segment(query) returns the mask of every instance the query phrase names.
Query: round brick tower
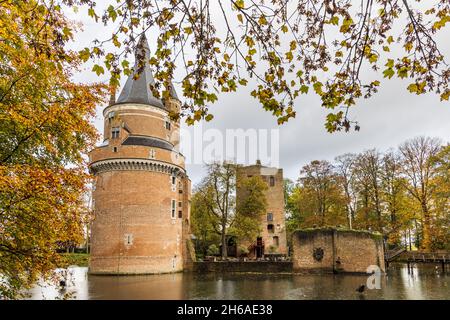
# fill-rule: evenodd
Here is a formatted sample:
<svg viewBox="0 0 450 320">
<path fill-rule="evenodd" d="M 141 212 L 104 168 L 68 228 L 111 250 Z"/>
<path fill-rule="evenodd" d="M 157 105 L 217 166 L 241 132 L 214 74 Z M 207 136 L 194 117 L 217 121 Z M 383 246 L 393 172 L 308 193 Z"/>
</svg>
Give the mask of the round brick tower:
<svg viewBox="0 0 450 320">
<path fill-rule="evenodd" d="M 104 118 L 104 142 L 90 153 L 89 169 L 96 176 L 93 194 L 94 219 L 91 226 L 91 255 L 89 271 L 95 274 L 141 274 L 164 273 L 181 271 L 189 262 L 190 256 L 187 244 L 189 233 L 189 221 L 190 181 L 186 174 L 183 155 L 177 149 L 179 141 L 179 121 L 170 121 L 169 111 L 179 111 L 181 104 L 172 86 L 169 99 L 164 102 L 154 97 L 150 88 L 155 83 L 148 63 L 149 57 L 149 50 L 146 38 L 142 36 L 136 54 L 136 58 L 145 56 L 145 64 L 135 65 L 135 74 L 130 75 L 117 100 L 113 99 L 103 112 Z"/>
</svg>

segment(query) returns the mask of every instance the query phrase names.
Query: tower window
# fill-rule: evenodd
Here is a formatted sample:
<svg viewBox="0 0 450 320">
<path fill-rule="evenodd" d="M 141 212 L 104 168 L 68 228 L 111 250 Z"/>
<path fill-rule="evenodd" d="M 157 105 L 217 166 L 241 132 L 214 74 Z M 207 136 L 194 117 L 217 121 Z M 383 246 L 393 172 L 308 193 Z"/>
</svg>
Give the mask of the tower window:
<svg viewBox="0 0 450 320">
<path fill-rule="evenodd" d="M 133 243 L 133 235 L 131 234 L 125 234 L 125 240 L 124 238 L 125 245 L 132 245 Z"/>
<path fill-rule="evenodd" d="M 273 213 L 267 213 L 267 221 L 273 221 Z"/>
<path fill-rule="evenodd" d="M 275 184 L 275 178 L 272 176 L 270 176 L 269 181 L 270 186 L 273 187 Z"/>
<path fill-rule="evenodd" d="M 171 214 L 172 219 L 175 219 L 176 217 L 176 200 L 173 199 L 172 201 Z"/>
<path fill-rule="evenodd" d="M 274 233 L 274 225 L 272 224 L 268 224 L 267 227 L 268 233 Z"/>
<path fill-rule="evenodd" d="M 181 207 L 182 207 L 182 202 L 180 202 L 182 201 L 178 202 L 178 206 Z"/>
<path fill-rule="evenodd" d="M 172 191 L 176 191 L 176 176 L 172 175 L 174 176 L 171 176 L 170 180 L 171 184 L 171 187 Z"/>
<path fill-rule="evenodd" d="M 178 218 L 182 218 L 182 211 L 180 211 L 182 210 L 178 211 Z"/>
<path fill-rule="evenodd" d="M 171 130 L 171 123 L 169 121 L 165 121 L 165 127 L 167 130 Z"/>
<path fill-rule="evenodd" d="M 154 149 L 150 149 L 149 154 L 149 158 L 151 159 L 155 159 L 156 153 Z"/>
<path fill-rule="evenodd" d="M 279 237 L 278 236 L 274 236 L 273 239 L 273 245 L 275 246 L 279 246 Z"/>
<path fill-rule="evenodd" d="M 114 139 L 119 138 L 120 128 L 121 127 L 113 127 L 111 131 L 111 138 Z"/>
<path fill-rule="evenodd" d="M 114 153 L 118 152 L 118 151 L 117 147 L 113 147 L 113 151 Z"/>
</svg>

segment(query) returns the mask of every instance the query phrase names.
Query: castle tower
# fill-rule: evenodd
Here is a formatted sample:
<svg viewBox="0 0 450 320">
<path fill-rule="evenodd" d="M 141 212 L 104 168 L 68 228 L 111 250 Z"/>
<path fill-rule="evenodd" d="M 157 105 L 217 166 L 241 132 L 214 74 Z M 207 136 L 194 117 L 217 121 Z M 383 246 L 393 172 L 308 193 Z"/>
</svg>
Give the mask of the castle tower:
<svg viewBox="0 0 450 320">
<path fill-rule="evenodd" d="M 185 170 L 184 157 L 177 149 L 179 141 L 179 121 L 172 121 L 168 115 L 171 110 L 179 110 L 181 105 L 172 85 L 170 92 L 170 97 L 165 101 L 155 98 L 150 88 L 155 83 L 148 63 L 150 55 L 146 37 L 142 36 L 135 57 L 145 57 L 145 65 L 135 65 L 135 73 L 129 76 L 117 100 L 113 99 L 103 112 L 104 120 L 104 142 L 90 153 L 89 169 L 96 176 L 93 194 L 94 219 L 91 228 L 91 247 L 90 272 L 96 274 L 142 274 L 165 273 L 181 271 L 190 261 L 188 246 L 191 184 Z"/>
<path fill-rule="evenodd" d="M 278 254 L 287 254 L 286 226 L 285 223 L 285 208 L 284 189 L 283 170 L 276 168 L 262 166 L 259 159 L 255 165 L 237 167 L 237 180 L 254 176 L 260 176 L 267 184 L 268 188 L 265 192 L 265 196 L 267 201 L 267 206 L 266 213 L 261 218 L 261 232 L 258 238 L 252 243 L 244 243 L 250 248 L 249 256 L 256 258 L 262 257 L 265 254 L 271 253 Z M 242 196 L 241 191 L 237 187 L 236 200 L 238 203 Z"/>
</svg>

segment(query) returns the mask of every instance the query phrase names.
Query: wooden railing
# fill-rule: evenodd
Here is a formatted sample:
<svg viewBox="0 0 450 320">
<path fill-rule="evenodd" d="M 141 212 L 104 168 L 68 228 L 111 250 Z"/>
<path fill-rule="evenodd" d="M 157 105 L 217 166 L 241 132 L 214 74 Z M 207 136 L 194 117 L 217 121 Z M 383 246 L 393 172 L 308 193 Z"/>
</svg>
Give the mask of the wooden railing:
<svg viewBox="0 0 450 320">
<path fill-rule="evenodd" d="M 402 256 L 402 259 L 411 262 L 419 262 L 440 263 L 450 263 L 450 253 L 427 253 L 423 252 L 407 251 L 409 252 L 405 252 Z"/>
<path fill-rule="evenodd" d="M 407 250 L 403 247 L 399 248 L 397 248 L 390 250 L 386 251 L 385 260 L 388 262 L 392 261 L 394 259 L 399 256 Z"/>
</svg>

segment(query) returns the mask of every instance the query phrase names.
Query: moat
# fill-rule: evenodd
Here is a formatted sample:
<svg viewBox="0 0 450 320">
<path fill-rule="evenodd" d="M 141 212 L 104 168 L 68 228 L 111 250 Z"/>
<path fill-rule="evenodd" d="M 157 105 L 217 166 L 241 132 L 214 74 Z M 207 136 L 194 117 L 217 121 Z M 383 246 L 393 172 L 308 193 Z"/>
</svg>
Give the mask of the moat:
<svg viewBox="0 0 450 320">
<path fill-rule="evenodd" d="M 32 299 L 51 299 L 60 298 L 62 293 L 71 293 L 73 299 L 190 299 L 258 299 L 269 300 L 273 299 L 294 300 L 335 299 L 413 299 L 450 299 L 450 271 L 447 266 L 445 275 L 439 266 L 430 264 L 426 265 L 417 265 L 410 275 L 405 264 L 393 264 L 385 275 L 381 276 L 381 289 L 366 290 L 363 294 L 356 292 L 356 288 L 366 283 L 367 275 L 331 275 L 253 274 L 202 274 L 184 273 L 160 275 L 136 276 L 99 276 L 87 275 L 87 267 L 70 267 L 70 275 L 66 290 L 63 292 L 52 286 L 37 286 L 30 291 Z"/>
</svg>

